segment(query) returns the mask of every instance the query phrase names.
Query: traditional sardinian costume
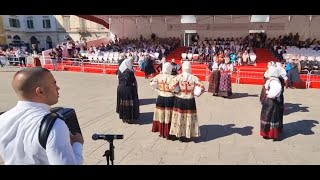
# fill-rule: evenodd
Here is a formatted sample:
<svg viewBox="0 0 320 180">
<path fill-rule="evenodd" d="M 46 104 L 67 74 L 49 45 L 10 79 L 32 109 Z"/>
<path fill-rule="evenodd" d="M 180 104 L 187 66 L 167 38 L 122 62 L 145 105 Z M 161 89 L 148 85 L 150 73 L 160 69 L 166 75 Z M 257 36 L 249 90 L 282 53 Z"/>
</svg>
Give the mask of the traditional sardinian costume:
<svg viewBox="0 0 320 180">
<path fill-rule="evenodd" d="M 196 104 L 194 96 L 194 91 L 197 86 L 201 89 L 201 92 L 204 92 L 204 87 L 203 83 L 199 79 L 199 78 L 191 74 L 191 65 L 189 61 L 185 61 L 182 66 L 182 74 L 177 75 L 171 82 L 169 86 L 169 90 L 177 92 L 174 103 L 173 113 L 172 118 L 170 131 L 170 135 L 173 135 L 179 138 L 183 137 L 189 139 L 193 137 L 199 137 L 200 135 L 198 120 Z"/>
<path fill-rule="evenodd" d="M 232 94 L 231 73 L 232 75 L 233 69 L 233 65 L 229 63 L 219 64 L 220 75 L 219 90 L 219 96 L 225 97 L 227 98 L 231 96 Z"/>
<path fill-rule="evenodd" d="M 119 115 L 119 118 L 124 122 L 129 123 L 133 123 L 138 119 L 140 114 L 139 107 L 139 101 L 137 89 L 137 84 L 136 79 L 134 73 L 132 69 L 132 63 L 130 59 L 126 59 L 120 65 L 118 74 L 119 84 L 117 90 L 117 102 L 116 111 Z"/>
<path fill-rule="evenodd" d="M 212 72 L 209 78 L 209 83 L 208 92 L 213 93 L 214 96 L 218 95 L 219 89 L 220 77 L 219 64 L 217 60 L 218 59 L 214 57 L 214 59 L 211 67 L 209 67 Z M 210 64 L 211 66 L 211 63 Z"/>
<path fill-rule="evenodd" d="M 169 90 L 169 85 L 174 77 L 171 73 L 172 69 L 172 65 L 168 62 L 167 62 L 163 64 L 162 69 L 162 73 L 157 75 L 152 79 L 150 84 L 156 89 L 158 90 L 158 94 L 155 111 L 154 113 L 153 120 L 152 132 L 160 132 L 159 137 L 169 138 L 169 134 L 172 116 L 172 113 L 174 104 L 175 94 Z"/>
<path fill-rule="evenodd" d="M 267 96 L 265 100 L 262 104 L 262 108 L 260 118 L 260 135 L 264 137 L 265 138 L 277 139 L 279 138 L 280 128 L 280 114 L 281 102 L 280 97 L 282 93 L 282 89 L 280 80 L 279 79 L 279 73 L 277 68 L 275 67 L 270 67 L 268 70 L 268 79 L 266 83 L 265 82 L 265 87 Z"/>
</svg>

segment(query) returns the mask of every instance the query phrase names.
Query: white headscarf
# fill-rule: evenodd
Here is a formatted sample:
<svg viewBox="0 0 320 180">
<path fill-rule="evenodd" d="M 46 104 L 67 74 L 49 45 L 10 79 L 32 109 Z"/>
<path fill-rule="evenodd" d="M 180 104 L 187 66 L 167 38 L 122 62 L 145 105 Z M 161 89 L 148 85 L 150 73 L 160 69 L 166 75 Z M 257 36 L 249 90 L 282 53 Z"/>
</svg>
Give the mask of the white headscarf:
<svg viewBox="0 0 320 180">
<path fill-rule="evenodd" d="M 122 73 L 127 69 L 132 70 L 132 63 L 131 59 L 125 59 L 121 64 L 119 68 L 120 72 Z"/>
<path fill-rule="evenodd" d="M 279 72 L 279 75 L 285 80 L 287 80 L 288 79 L 286 75 L 286 70 L 283 68 L 281 63 L 280 62 L 276 62 L 276 66 Z"/>
<path fill-rule="evenodd" d="M 272 67 L 276 67 L 276 65 L 273 61 L 269 61 L 271 62 L 268 62 L 268 68 L 264 74 L 265 79 L 266 78 L 270 78 L 268 77 L 269 75 L 269 69 Z"/>
<path fill-rule="evenodd" d="M 161 61 L 162 64 L 165 64 L 167 62 L 165 57 L 163 57 Z"/>
<path fill-rule="evenodd" d="M 270 66 L 268 70 L 267 71 L 268 75 L 267 76 L 268 79 L 265 84 L 265 88 L 268 89 L 269 89 L 269 85 L 271 81 L 272 80 L 276 80 L 280 81 L 278 79 L 279 75 L 279 71 L 277 67 L 273 66 Z"/>
<path fill-rule="evenodd" d="M 182 65 L 182 69 L 183 79 L 184 81 L 188 81 L 187 80 L 191 74 L 191 63 L 188 61 L 184 61 Z"/>
<path fill-rule="evenodd" d="M 278 67 L 272 66 L 268 69 L 268 76 L 266 77 L 270 78 L 275 77 L 273 78 L 278 78 L 279 76 L 279 72 L 277 68 Z"/>
<path fill-rule="evenodd" d="M 165 74 L 171 75 L 172 69 L 173 68 L 171 64 L 172 63 L 167 62 L 163 64 L 162 69 L 162 73 Z"/>
</svg>

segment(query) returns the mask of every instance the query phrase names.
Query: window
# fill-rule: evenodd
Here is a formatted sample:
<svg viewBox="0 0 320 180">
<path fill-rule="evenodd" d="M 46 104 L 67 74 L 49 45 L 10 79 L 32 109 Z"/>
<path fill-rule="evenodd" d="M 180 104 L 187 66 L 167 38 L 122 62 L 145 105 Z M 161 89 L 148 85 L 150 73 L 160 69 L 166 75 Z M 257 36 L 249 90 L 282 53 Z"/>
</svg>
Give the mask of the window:
<svg viewBox="0 0 320 180">
<path fill-rule="evenodd" d="M 269 15 L 252 15 L 250 19 L 250 22 L 258 22 L 262 23 L 265 22 L 269 22 L 270 18 L 269 20 Z"/>
<path fill-rule="evenodd" d="M 9 23 L 10 27 L 19 28 L 20 28 L 20 23 L 19 19 L 9 18 Z"/>
<path fill-rule="evenodd" d="M 43 28 L 46 29 L 50 29 L 51 27 L 50 19 L 47 18 L 49 17 L 44 17 L 43 22 Z"/>
<path fill-rule="evenodd" d="M 34 29 L 33 19 L 27 19 L 27 28 L 30 29 Z"/>
</svg>

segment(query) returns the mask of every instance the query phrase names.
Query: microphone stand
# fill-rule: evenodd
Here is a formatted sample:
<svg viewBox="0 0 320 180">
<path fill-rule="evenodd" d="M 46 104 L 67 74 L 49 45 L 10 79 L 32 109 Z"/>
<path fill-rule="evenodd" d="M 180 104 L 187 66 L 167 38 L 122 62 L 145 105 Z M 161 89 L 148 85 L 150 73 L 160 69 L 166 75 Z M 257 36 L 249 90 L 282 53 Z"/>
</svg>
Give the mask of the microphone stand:
<svg viewBox="0 0 320 180">
<path fill-rule="evenodd" d="M 113 144 L 113 139 L 111 140 L 107 140 L 109 143 L 109 150 L 106 150 L 103 156 L 104 157 L 106 157 L 107 163 L 107 165 L 110 165 L 110 162 L 108 161 L 111 161 L 111 165 L 114 165 L 114 148 L 115 148 Z"/>
</svg>

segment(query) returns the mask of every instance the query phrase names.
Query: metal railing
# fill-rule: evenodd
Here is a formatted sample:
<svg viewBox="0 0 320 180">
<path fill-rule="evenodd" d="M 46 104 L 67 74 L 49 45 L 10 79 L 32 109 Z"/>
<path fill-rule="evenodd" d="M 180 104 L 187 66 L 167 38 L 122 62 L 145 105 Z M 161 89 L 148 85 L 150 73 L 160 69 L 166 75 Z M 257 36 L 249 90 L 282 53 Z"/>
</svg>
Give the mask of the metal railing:
<svg viewBox="0 0 320 180">
<path fill-rule="evenodd" d="M 57 70 L 59 71 L 72 70 L 82 72 L 94 72 L 106 74 L 114 74 L 118 68 L 118 63 L 110 63 L 106 61 L 96 61 L 87 59 L 71 58 L 62 58 L 62 60 L 57 62 Z M 257 80 L 257 82 L 264 82 L 264 72 L 258 72 L 246 70 L 245 68 L 235 68 L 235 69 L 231 76 L 235 79 L 237 84 L 242 84 L 241 79 Z M 301 79 L 306 83 L 306 89 L 310 88 L 312 83 L 320 83 L 320 70 L 313 70 L 308 72 L 305 74 L 300 74 Z M 206 81 L 208 81 L 210 76 L 212 72 L 208 69 L 200 68 L 193 68 L 192 73 L 197 76 L 204 76 Z M 52 62 L 49 56 L 47 57 L 43 56 L 41 61 L 48 65 L 48 64 L 52 67 Z M 133 67 L 138 67 L 137 63 L 134 63 Z"/>
</svg>

